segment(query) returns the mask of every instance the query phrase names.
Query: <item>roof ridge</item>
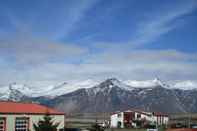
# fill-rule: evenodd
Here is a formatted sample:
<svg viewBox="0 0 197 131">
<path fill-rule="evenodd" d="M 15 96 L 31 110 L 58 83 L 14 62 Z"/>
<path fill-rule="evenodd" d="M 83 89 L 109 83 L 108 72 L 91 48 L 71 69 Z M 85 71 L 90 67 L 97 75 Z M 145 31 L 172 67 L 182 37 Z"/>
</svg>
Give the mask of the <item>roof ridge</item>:
<svg viewBox="0 0 197 131">
<path fill-rule="evenodd" d="M 66 113 L 59 111 L 58 110 L 51 107 L 50 107 L 36 103 L 27 103 L 8 101 L 0 101 L 0 106 L 3 108 L 0 108 L 0 113 L 13 113 L 11 114 L 17 113 L 22 114 L 20 113 L 31 114 L 48 114 L 46 113 L 53 114 L 62 114 L 62 115 Z"/>
</svg>

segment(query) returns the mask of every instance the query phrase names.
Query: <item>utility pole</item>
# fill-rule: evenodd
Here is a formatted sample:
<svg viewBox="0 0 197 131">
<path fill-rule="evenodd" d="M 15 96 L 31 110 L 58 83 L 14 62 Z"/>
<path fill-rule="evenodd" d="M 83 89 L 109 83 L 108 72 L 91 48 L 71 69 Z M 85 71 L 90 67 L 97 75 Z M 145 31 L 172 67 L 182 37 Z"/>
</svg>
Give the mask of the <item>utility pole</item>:
<svg viewBox="0 0 197 131">
<path fill-rule="evenodd" d="M 191 128 L 191 114 L 189 114 L 189 117 L 188 128 Z"/>
</svg>

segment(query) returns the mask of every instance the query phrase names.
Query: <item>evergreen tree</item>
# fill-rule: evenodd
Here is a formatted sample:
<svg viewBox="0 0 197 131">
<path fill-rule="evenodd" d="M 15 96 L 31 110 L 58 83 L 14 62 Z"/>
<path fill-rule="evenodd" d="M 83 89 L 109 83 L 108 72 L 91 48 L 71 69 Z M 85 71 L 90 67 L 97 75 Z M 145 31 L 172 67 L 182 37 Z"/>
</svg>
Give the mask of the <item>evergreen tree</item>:
<svg viewBox="0 0 197 131">
<path fill-rule="evenodd" d="M 57 131 L 57 126 L 58 128 L 59 123 L 54 123 L 52 120 L 52 116 L 51 118 L 49 114 L 46 114 L 43 118 L 43 120 L 39 120 L 39 121 L 36 125 L 34 122 L 33 126 L 35 130 L 36 131 Z"/>
</svg>

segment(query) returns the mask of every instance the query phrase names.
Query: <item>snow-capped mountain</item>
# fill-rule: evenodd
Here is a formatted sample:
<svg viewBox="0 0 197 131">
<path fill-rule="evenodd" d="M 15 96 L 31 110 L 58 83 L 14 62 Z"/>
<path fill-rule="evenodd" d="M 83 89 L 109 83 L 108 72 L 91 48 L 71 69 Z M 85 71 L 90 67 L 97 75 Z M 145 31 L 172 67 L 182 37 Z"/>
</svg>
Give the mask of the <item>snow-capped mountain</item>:
<svg viewBox="0 0 197 131">
<path fill-rule="evenodd" d="M 129 86 L 118 80 L 114 78 L 108 79 L 95 86 L 91 88 L 85 89 L 80 89 L 75 91 L 55 98 L 48 103 L 44 103 L 59 109 L 66 112 L 109 112 L 119 110 L 123 110 L 131 108 L 137 108 L 149 111 L 175 112 L 197 111 L 197 108 L 194 108 L 197 102 L 193 101 L 194 106 L 192 106 L 191 110 L 186 107 L 184 101 L 191 101 L 189 93 L 185 97 L 185 93 L 181 90 L 165 88 L 169 86 L 167 86 L 157 79 L 152 82 L 158 83 L 151 87 L 151 86 L 144 88 L 138 88 Z M 183 96 L 185 99 L 181 99 Z"/>
<path fill-rule="evenodd" d="M 22 84 L 14 83 L 11 84 L 7 86 L 0 87 L 0 99 L 8 99 L 12 92 L 11 93 L 11 89 L 17 91 L 26 96 L 31 97 L 36 97 L 45 96 L 53 98 L 57 96 L 63 95 L 74 91 L 79 89 L 86 88 L 88 88 L 87 89 L 99 84 L 99 82 L 97 81 L 92 80 L 88 79 L 90 80 L 80 81 L 76 81 L 68 83 L 67 82 L 63 82 L 56 85 L 51 85 L 43 87 L 35 87 Z M 112 79 L 108 79 L 108 83 L 109 81 L 112 83 L 109 83 L 109 87 L 115 85 L 122 88 L 126 90 L 132 90 L 135 88 L 151 88 L 159 86 L 169 89 L 175 89 L 188 90 L 192 90 L 197 89 L 197 81 L 176 81 L 164 82 L 157 78 L 156 78 L 152 80 L 139 81 L 135 80 L 131 80 L 121 81 L 114 78 L 110 78 Z M 102 84 L 101 84 L 102 86 L 104 85 Z"/>
<path fill-rule="evenodd" d="M 152 80 L 139 81 L 135 80 L 129 80 L 123 81 L 123 83 L 132 87 L 139 88 L 150 88 L 154 87 L 161 86 L 168 89 L 175 89 L 188 90 L 192 90 L 197 89 L 197 81 L 193 80 L 188 80 L 182 81 L 178 80 L 172 81 L 168 81 L 164 82 L 158 78 L 156 78 Z"/>
<path fill-rule="evenodd" d="M 10 85 L 6 87 L 2 87 L 0 93 L 0 100 L 7 100 L 20 101 L 21 98 L 27 96 L 25 95 L 29 95 L 29 97 L 32 93 L 31 89 L 29 88 L 25 85 L 21 85 L 14 83 L 10 84 Z"/>
<path fill-rule="evenodd" d="M 171 87 L 175 89 L 188 90 L 193 90 L 197 89 L 197 81 L 185 80 L 187 81 L 172 81 L 167 83 L 171 86 L 169 87 Z"/>
<path fill-rule="evenodd" d="M 107 92 L 110 92 L 111 89 L 115 87 L 121 88 L 121 89 L 129 91 L 133 90 L 133 87 L 132 87 L 128 85 L 127 85 L 119 80 L 115 78 L 111 78 L 106 80 L 105 81 L 100 83 L 100 84 L 93 86 L 93 88 L 88 88 L 85 90 L 89 91 L 93 91 L 95 95 L 97 92 L 105 92 L 107 90 L 108 90 Z"/>
<path fill-rule="evenodd" d="M 0 87 L 0 100 L 9 100 L 12 95 L 12 97 L 15 95 L 19 97 L 20 96 L 15 94 L 17 93 L 15 92 L 19 92 L 17 94 L 20 92 L 21 96 L 34 97 L 39 97 L 43 96 L 51 98 L 65 94 L 76 90 L 82 88 L 89 88 L 97 84 L 95 81 L 89 80 L 84 80 L 86 81 L 75 82 L 69 83 L 63 82 L 59 84 L 55 85 L 51 85 L 43 87 L 36 87 L 28 86 L 23 84 L 13 83 L 7 86 Z M 18 98 L 18 99 L 19 100 L 21 98 Z"/>
<path fill-rule="evenodd" d="M 55 85 L 46 86 L 45 88 L 39 87 L 32 87 L 25 85 L 13 83 L 8 86 L 2 87 L 0 91 L 0 100 L 28 101 L 32 101 L 37 102 L 48 105 L 66 112 L 108 112 L 125 109 L 132 108 L 138 108 L 149 111 L 175 112 L 197 112 L 197 89 L 195 81 L 174 81 L 164 82 L 156 78 L 152 80 L 140 81 L 132 80 L 122 81 L 115 78 L 111 78 L 100 82 L 89 80 L 77 82 L 63 82 L 59 84 Z"/>
</svg>

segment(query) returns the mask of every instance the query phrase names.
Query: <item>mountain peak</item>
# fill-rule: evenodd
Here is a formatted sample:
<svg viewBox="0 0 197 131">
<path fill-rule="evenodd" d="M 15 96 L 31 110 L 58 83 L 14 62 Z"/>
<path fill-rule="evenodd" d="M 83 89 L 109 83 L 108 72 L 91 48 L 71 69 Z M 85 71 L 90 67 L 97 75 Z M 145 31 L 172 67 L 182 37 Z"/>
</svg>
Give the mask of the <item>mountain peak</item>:
<svg viewBox="0 0 197 131">
<path fill-rule="evenodd" d="M 18 84 L 15 82 L 10 84 L 9 85 L 9 89 L 12 90 L 22 90 L 29 91 L 31 89 L 29 87 L 24 84 Z"/>
<path fill-rule="evenodd" d="M 62 88 L 62 87 L 67 85 L 69 83 L 65 82 L 63 82 L 53 87 L 53 89 L 57 89 Z"/>
<path fill-rule="evenodd" d="M 152 80 L 155 81 L 161 81 L 160 78 L 156 77 Z"/>
<path fill-rule="evenodd" d="M 121 84 L 121 80 L 120 82 L 117 78 L 110 78 L 108 79 L 107 79 L 100 84 L 102 88 L 103 87 L 108 87 L 117 86 Z"/>
<path fill-rule="evenodd" d="M 107 79 L 101 83 L 97 86 L 96 85 L 97 89 L 99 88 L 103 90 L 104 89 L 105 89 L 120 88 L 126 90 L 131 90 L 133 89 L 129 86 L 125 84 L 121 81 L 115 78 L 111 78 Z"/>
<path fill-rule="evenodd" d="M 163 86 L 163 82 L 157 77 L 153 79 L 153 82 L 158 85 Z"/>
<path fill-rule="evenodd" d="M 104 82 L 110 83 L 113 84 L 120 83 L 120 81 L 116 78 L 108 78 L 110 79 L 106 79 Z"/>
<path fill-rule="evenodd" d="M 165 83 L 157 77 L 153 80 L 153 84 L 154 82 L 156 86 L 157 85 L 165 88 L 169 88 L 169 85 Z"/>
</svg>

